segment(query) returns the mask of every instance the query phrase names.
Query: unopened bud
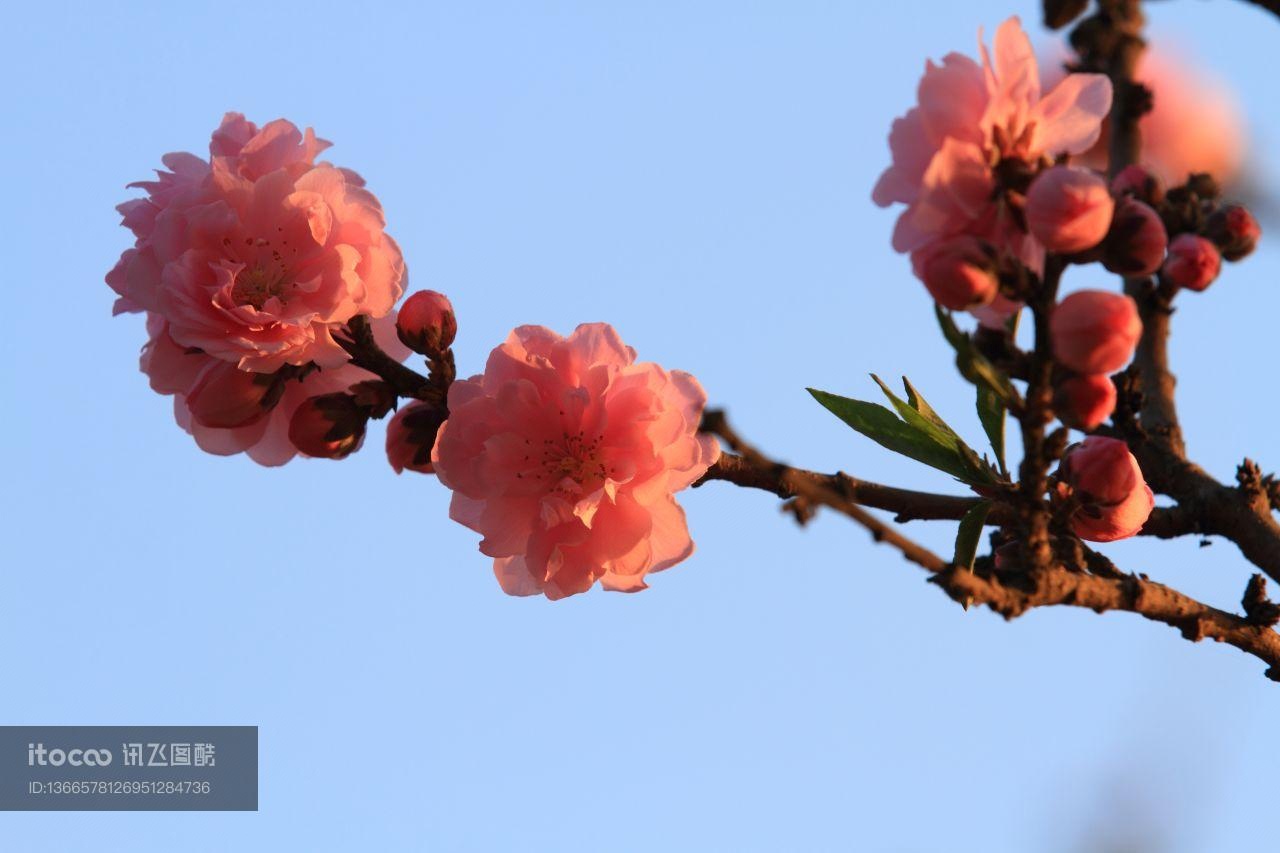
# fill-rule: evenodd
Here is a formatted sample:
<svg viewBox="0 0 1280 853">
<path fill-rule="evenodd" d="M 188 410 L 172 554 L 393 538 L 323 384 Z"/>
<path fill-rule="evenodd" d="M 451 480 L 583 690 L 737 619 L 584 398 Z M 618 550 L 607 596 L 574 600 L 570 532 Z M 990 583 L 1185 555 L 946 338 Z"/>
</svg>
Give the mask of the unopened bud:
<svg viewBox="0 0 1280 853">
<path fill-rule="evenodd" d="M 953 310 L 964 310 L 986 305 L 996 298 L 999 285 L 996 269 L 995 249 L 989 244 L 970 235 L 959 235 L 940 240 L 921 249 L 912 254 L 912 263 L 916 274 L 939 304 Z"/>
<path fill-rule="evenodd" d="M 1158 214 L 1150 206 L 1131 197 L 1125 197 L 1117 202 L 1111 228 L 1104 245 L 1103 265 L 1111 272 L 1130 277 L 1139 277 L 1151 275 L 1160 267 L 1164 259 L 1168 239 L 1166 229 Z"/>
<path fill-rule="evenodd" d="M 343 459 L 359 448 L 363 442 L 368 416 L 367 409 L 359 405 L 351 395 L 339 392 L 309 397 L 295 410 L 290 421 L 288 435 L 290 442 L 305 455 L 318 458 Z"/>
<path fill-rule="evenodd" d="M 437 434 L 446 417 L 446 412 L 439 407 L 422 401 L 413 401 L 399 411 L 388 424 L 386 436 L 386 450 L 389 462 L 397 474 L 407 470 L 423 473 L 433 473 L 431 456 Z"/>
<path fill-rule="evenodd" d="M 1057 472 L 1059 479 L 1069 487 L 1078 505 L 1071 518 L 1072 531 L 1083 540 L 1107 542 L 1134 536 L 1147 521 L 1154 506 L 1154 495 L 1146 483 L 1137 461 L 1123 441 L 1100 436 L 1090 436 L 1081 443 L 1070 448 L 1064 456 Z"/>
<path fill-rule="evenodd" d="M 456 319 L 450 302 L 446 296 L 435 291 L 426 290 L 413 293 L 401 306 L 396 321 L 397 334 L 403 343 L 415 352 L 435 357 L 439 356 L 452 345 L 457 331 Z"/>
<path fill-rule="evenodd" d="M 1122 169 L 1111 181 L 1111 192 L 1115 197 L 1130 196 L 1149 205 L 1158 205 L 1164 200 L 1165 188 L 1161 179 L 1149 170 L 1137 164 L 1132 164 Z"/>
<path fill-rule="evenodd" d="M 1168 281 L 1181 287 L 1197 291 L 1204 291 L 1219 275 L 1222 257 L 1216 245 L 1206 238 L 1184 232 L 1171 241 L 1167 258 L 1162 269 L 1163 274 Z"/>
<path fill-rule="evenodd" d="M 1068 166 L 1054 166 L 1041 173 L 1031 184 L 1027 192 L 1024 210 L 1028 230 L 1048 251 L 1063 254 L 1076 254 L 1096 246 L 1108 233 L 1115 205 L 1104 179 L 1090 170 Z"/>
<path fill-rule="evenodd" d="M 1237 261 L 1252 253 L 1261 234 L 1260 226 L 1248 209 L 1240 205 L 1229 205 L 1215 211 L 1209 218 L 1205 230 L 1205 235 L 1217 245 L 1225 259 L 1232 262 Z"/>
<path fill-rule="evenodd" d="M 1135 303 L 1130 297 L 1106 291 L 1084 290 L 1071 294 L 1055 307 L 1050 319 L 1050 330 L 1054 356 L 1062 364 L 1080 374 L 1109 374 L 1119 370 L 1130 360 L 1142 331 L 1142 324 Z"/>
<path fill-rule="evenodd" d="M 1055 389 L 1053 409 L 1064 425 L 1083 431 L 1091 431 L 1104 422 L 1114 411 L 1117 398 L 1116 388 L 1108 375 L 1102 374 L 1072 375 L 1059 383 Z"/>
</svg>

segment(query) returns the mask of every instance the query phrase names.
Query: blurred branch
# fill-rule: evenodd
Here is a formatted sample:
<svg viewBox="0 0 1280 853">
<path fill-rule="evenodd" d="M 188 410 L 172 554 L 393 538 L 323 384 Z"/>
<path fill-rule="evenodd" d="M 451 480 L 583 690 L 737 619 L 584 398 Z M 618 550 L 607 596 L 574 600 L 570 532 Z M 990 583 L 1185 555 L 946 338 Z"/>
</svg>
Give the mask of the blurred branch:
<svg viewBox="0 0 1280 853">
<path fill-rule="evenodd" d="M 1280 16 L 1280 0 L 1244 0 L 1244 2 L 1257 6 L 1279 16 Z"/>
</svg>

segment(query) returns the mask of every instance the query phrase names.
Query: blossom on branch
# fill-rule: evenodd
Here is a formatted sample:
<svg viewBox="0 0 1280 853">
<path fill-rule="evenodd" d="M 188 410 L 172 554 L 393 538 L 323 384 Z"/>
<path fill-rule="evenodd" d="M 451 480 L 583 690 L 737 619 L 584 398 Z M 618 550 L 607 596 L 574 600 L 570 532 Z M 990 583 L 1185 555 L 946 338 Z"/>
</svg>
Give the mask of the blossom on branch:
<svg viewBox="0 0 1280 853">
<path fill-rule="evenodd" d="M 697 432 L 707 397 L 693 376 L 640 361 L 610 325 L 584 323 L 566 338 L 540 326 L 520 326 L 490 354 L 484 373 L 452 384 L 448 396 L 449 418 L 440 428 L 431 462 L 439 481 L 454 491 L 450 517 L 484 536 L 479 550 L 494 559 L 495 573 L 505 592 L 515 595 L 545 594 L 553 600 L 588 590 L 598 579 L 606 589 L 625 591 L 644 589 L 646 575 L 679 563 L 694 551 L 683 512 L 673 495 L 699 479 L 720 455 L 715 438 Z"/>
<path fill-rule="evenodd" d="M 981 43 L 982 64 L 957 53 L 948 54 L 939 65 L 929 62 L 918 87 L 918 104 L 894 122 L 889 139 L 893 162 L 880 177 L 872 198 L 881 207 L 896 203 L 906 204 L 893 233 L 893 247 L 900 252 L 920 252 L 936 241 L 964 233 L 983 239 L 1037 273 L 1043 266 L 1044 246 L 1026 230 L 1022 209 L 1025 194 L 1034 176 L 1057 157 L 1083 152 L 1095 143 L 1111 104 L 1112 84 L 1103 74 L 1072 74 L 1042 97 L 1039 70 L 1032 47 L 1016 16 L 1000 25 L 994 40 L 994 58 Z"/>
</svg>

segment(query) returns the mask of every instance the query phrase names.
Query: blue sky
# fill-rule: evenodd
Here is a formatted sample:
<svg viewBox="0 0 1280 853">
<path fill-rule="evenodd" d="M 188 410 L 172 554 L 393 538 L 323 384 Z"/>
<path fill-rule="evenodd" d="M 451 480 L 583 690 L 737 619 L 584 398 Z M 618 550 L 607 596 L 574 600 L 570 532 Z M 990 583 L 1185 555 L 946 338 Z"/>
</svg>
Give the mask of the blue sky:
<svg viewBox="0 0 1280 853">
<path fill-rule="evenodd" d="M 948 489 L 944 476 L 913 467 L 848 431 L 806 397 L 804 386 L 874 396 L 867 373 L 906 374 L 976 443 L 981 434 L 920 287 L 887 244 L 893 216 L 869 204 L 890 120 L 909 105 L 924 58 L 974 48 L 975 32 L 1017 12 L 1032 26 L 1038 3 L 366 4 L 355 18 L 348 3 L 25 4 L 8 11 L 6 143 L 9 292 L 19 297 L 0 338 L 6 456 L 0 589 L 0 723 L 261 725 L 261 812 L 240 814 L 3 814 L 5 850 L 684 850 L 1065 851 L 1111 849 L 1197 853 L 1253 847 L 1273 803 L 1271 744 L 1280 695 L 1256 661 L 1127 615 L 1047 610 L 1007 624 L 986 611 L 962 612 L 898 557 L 835 517 L 798 531 L 767 496 L 716 483 L 683 497 L 699 552 L 636 597 L 594 593 L 557 603 L 501 595 L 472 533 L 446 520 L 447 493 L 429 477 L 394 476 L 380 453 L 381 432 L 345 463 L 299 462 L 277 470 L 199 453 L 136 369 L 142 319 L 112 316 L 103 275 L 129 241 L 112 207 L 171 150 L 202 151 L 224 110 L 292 119 L 336 143 L 328 157 L 360 171 L 383 202 L 417 285 L 448 292 L 459 314 L 459 368 L 470 373 L 513 325 L 610 320 L 643 357 L 693 372 L 756 444 L 795 463 L 909 486 Z M 1273 376 L 1262 358 L 1273 329 L 1280 255 L 1267 247 L 1180 310 L 1173 350 L 1192 453 L 1222 478 L 1246 453 L 1275 468 Z M 1280 138 L 1272 88 L 1277 22 L 1244 3 L 1152 3 L 1155 33 L 1176 36 L 1241 91 L 1260 152 Z M 1234 608 L 1250 571 L 1229 543 L 1125 541 L 1107 549 L 1116 561 Z M 911 531 L 945 552 L 954 529 L 943 523 Z M 1111 284 L 1078 270 L 1067 285 Z"/>
</svg>

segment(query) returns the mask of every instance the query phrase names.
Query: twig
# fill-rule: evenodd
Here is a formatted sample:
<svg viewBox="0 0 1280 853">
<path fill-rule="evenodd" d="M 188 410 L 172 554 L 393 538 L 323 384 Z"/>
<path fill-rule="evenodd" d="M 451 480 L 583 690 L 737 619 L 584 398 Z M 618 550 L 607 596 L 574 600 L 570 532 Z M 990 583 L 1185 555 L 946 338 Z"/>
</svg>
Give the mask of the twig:
<svg viewBox="0 0 1280 853">
<path fill-rule="evenodd" d="M 428 378 L 397 361 L 380 348 L 375 340 L 367 315 L 357 315 L 348 323 L 349 339 L 339 336 L 334 338 L 350 355 L 353 364 L 373 373 L 391 385 L 400 396 L 420 399 L 440 405 L 444 402 L 439 386 Z"/>
</svg>

